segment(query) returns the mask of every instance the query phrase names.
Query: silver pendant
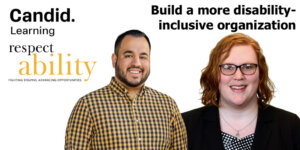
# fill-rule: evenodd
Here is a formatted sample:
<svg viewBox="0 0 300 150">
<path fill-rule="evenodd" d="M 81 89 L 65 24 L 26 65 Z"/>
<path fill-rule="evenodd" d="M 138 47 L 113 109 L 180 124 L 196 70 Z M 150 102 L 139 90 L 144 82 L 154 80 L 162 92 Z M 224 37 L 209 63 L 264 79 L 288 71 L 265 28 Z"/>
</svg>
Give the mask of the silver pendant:
<svg viewBox="0 0 300 150">
<path fill-rule="evenodd" d="M 238 139 L 240 135 L 239 132 L 239 131 L 237 131 L 236 136 Z"/>
</svg>

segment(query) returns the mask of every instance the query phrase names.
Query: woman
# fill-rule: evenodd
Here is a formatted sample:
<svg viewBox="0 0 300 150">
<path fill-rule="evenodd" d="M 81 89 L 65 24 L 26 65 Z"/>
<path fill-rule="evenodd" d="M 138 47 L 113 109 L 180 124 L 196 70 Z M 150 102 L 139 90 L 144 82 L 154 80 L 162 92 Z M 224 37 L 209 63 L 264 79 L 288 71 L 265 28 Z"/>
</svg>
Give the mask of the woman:
<svg viewBox="0 0 300 150">
<path fill-rule="evenodd" d="M 189 143 L 188 147 L 192 150 L 204 150 L 209 149 L 214 150 L 223 149 L 228 150 L 232 149 L 245 150 L 275 150 L 279 149 L 286 150 L 300 150 L 300 120 L 298 116 L 294 114 L 269 105 L 274 93 L 274 87 L 272 82 L 268 76 L 268 68 L 266 62 L 259 45 L 255 40 L 248 36 L 240 33 L 236 33 L 225 37 L 221 40 L 211 52 L 209 62 L 207 66 L 203 71 L 200 81 L 201 86 L 203 90 L 202 97 L 202 103 L 206 106 L 184 113 L 183 116 L 187 129 Z"/>
</svg>

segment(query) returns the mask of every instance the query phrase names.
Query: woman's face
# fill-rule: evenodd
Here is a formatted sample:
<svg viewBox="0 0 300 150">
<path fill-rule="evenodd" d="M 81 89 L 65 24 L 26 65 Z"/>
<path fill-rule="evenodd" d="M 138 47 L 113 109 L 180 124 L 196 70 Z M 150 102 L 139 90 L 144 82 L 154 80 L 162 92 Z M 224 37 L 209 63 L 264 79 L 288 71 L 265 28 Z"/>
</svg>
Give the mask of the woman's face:
<svg viewBox="0 0 300 150">
<path fill-rule="evenodd" d="M 232 75 L 224 75 L 221 71 L 220 76 L 219 90 L 220 92 L 220 102 L 221 106 L 243 107 L 250 103 L 257 102 L 257 92 L 259 80 L 259 69 L 257 66 L 255 73 L 251 75 L 246 75 L 241 72 L 240 68 L 237 68 L 236 72 Z M 227 57 L 222 64 L 233 64 L 238 66 L 244 64 L 258 64 L 257 57 L 255 52 L 251 45 L 236 45 L 231 48 L 228 59 Z"/>
</svg>

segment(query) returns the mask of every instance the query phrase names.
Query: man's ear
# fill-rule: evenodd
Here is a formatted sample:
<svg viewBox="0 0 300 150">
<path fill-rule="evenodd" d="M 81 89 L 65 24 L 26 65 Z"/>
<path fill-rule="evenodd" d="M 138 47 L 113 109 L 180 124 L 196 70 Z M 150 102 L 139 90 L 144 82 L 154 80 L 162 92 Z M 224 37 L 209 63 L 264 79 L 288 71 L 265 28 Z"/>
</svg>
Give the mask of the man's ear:
<svg viewBox="0 0 300 150">
<path fill-rule="evenodd" d="M 117 59 L 117 57 L 115 53 L 113 53 L 112 56 L 112 64 L 113 68 L 117 67 L 115 66 Z"/>
</svg>

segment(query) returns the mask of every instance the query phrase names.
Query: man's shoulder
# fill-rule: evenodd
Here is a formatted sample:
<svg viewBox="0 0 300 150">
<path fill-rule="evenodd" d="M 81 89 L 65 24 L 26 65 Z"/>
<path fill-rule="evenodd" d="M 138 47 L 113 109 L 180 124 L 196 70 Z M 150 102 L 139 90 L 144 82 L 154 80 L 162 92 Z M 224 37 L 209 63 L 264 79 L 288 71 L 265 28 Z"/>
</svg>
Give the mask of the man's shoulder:
<svg viewBox="0 0 300 150">
<path fill-rule="evenodd" d="M 156 103 L 160 105 L 167 105 L 171 108 L 177 107 L 177 105 L 174 99 L 170 96 L 164 93 L 152 88 L 148 87 L 146 87 L 145 96 L 147 97 Z"/>
<path fill-rule="evenodd" d="M 159 97 L 164 98 L 172 99 L 170 96 L 164 93 L 150 87 L 146 86 L 146 92 L 151 96 Z"/>
<path fill-rule="evenodd" d="M 108 85 L 103 87 L 90 92 L 81 97 L 80 99 L 91 100 L 97 98 L 105 97 L 111 95 L 112 95 L 112 91 L 110 87 Z"/>
</svg>

